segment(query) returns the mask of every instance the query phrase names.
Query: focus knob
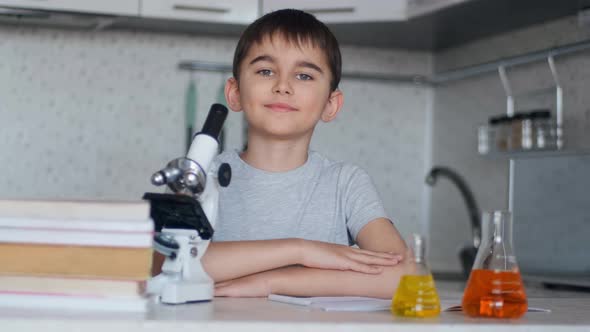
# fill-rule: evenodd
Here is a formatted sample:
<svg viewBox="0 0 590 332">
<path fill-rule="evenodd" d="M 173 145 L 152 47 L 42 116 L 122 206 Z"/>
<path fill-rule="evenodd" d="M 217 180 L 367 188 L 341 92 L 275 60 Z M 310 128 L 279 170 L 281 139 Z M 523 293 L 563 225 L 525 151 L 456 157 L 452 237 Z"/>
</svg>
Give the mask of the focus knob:
<svg viewBox="0 0 590 332">
<path fill-rule="evenodd" d="M 219 184 L 223 187 L 227 187 L 230 183 L 232 174 L 231 170 L 231 166 L 227 163 L 222 163 L 219 168 L 218 173 L 218 178 Z"/>
</svg>

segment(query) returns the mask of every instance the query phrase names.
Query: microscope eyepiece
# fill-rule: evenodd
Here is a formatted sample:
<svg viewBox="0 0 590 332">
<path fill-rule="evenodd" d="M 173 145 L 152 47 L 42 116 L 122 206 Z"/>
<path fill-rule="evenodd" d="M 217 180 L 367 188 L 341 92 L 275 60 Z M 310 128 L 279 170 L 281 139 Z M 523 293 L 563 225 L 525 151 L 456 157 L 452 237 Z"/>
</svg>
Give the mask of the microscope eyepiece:
<svg viewBox="0 0 590 332">
<path fill-rule="evenodd" d="M 212 137 L 217 140 L 220 133 L 223 125 L 228 113 L 227 109 L 224 105 L 220 104 L 213 104 L 211 107 L 202 129 L 199 134 L 205 134 Z"/>
</svg>

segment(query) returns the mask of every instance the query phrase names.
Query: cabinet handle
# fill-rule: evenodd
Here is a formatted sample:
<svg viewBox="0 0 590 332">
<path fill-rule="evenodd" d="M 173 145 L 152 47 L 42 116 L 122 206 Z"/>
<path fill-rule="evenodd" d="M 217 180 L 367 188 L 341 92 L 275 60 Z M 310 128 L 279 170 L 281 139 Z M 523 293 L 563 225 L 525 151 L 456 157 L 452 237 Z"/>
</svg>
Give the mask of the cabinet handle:
<svg viewBox="0 0 590 332">
<path fill-rule="evenodd" d="M 354 13 L 355 11 L 355 7 L 336 7 L 332 8 L 319 8 L 307 9 L 303 9 L 301 10 L 312 14 L 331 14 L 350 13 Z"/>
<path fill-rule="evenodd" d="M 231 9 L 217 7 L 203 6 L 198 6 L 182 4 L 174 4 L 173 7 L 174 10 L 188 11 L 199 12 L 222 14 L 228 13 Z"/>
</svg>

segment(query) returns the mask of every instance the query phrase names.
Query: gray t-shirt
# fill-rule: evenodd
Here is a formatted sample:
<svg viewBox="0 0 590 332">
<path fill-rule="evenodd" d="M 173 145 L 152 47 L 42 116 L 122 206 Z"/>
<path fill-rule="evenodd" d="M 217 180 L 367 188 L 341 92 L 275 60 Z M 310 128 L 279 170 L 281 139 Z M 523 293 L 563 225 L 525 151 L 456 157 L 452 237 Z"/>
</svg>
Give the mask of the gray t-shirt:
<svg viewBox="0 0 590 332">
<path fill-rule="evenodd" d="M 227 151 L 217 156 L 215 161 L 218 166 L 221 162 L 229 163 L 232 169 L 231 184 L 220 191 L 219 218 L 215 226 L 213 241 L 259 240 L 289 238 L 300 238 L 349 245 L 349 232 L 354 240 L 362 228 L 371 221 L 381 217 L 389 219 L 386 214 L 381 200 L 368 174 L 359 167 L 341 162 L 331 161 L 318 153 L 311 151 L 305 164 L 295 169 L 285 172 L 268 172 L 250 166 L 240 158 L 237 151 Z"/>
</svg>

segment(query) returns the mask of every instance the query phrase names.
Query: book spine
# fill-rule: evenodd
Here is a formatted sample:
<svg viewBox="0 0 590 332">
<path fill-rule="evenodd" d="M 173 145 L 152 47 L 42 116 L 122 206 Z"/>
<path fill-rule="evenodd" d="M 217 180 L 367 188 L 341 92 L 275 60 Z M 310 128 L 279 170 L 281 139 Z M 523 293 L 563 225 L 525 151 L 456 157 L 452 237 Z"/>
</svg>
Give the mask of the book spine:
<svg viewBox="0 0 590 332">
<path fill-rule="evenodd" d="M 103 278 L 141 280 L 149 279 L 151 267 L 153 250 L 149 248 L 125 248 L 55 245 L 40 245 L 0 243 L 0 274 L 9 275 L 50 276 L 68 276 L 86 278 Z"/>
<path fill-rule="evenodd" d="M 0 275 L 0 293 L 27 294 L 66 295 L 79 296 L 136 296 L 145 293 L 146 281 L 128 280 L 100 279 L 61 277 L 35 277 L 19 275 Z"/>
<path fill-rule="evenodd" d="M 9 307 L 46 309 L 71 310 L 87 310 L 137 312 L 143 312 L 147 310 L 148 304 L 148 299 L 144 297 L 102 297 L 64 296 L 56 295 L 34 294 L 14 294 L 0 293 L 0 307 Z"/>
</svg>

